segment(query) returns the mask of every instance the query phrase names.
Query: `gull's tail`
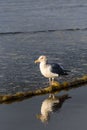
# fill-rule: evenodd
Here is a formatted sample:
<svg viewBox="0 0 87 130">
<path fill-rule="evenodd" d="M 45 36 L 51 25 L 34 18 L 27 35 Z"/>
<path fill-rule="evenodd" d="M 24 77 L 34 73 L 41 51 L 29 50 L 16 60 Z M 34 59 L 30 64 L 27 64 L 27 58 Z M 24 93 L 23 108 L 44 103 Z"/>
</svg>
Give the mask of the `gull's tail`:
<svg viewBox="0 0 87 130">
<path fill-rule="evenodd" d="M 72 71 L 69 70 L 63 70 L 64 73 L 61 75 L 69 75 L 67 74 Z"/>
</svg>

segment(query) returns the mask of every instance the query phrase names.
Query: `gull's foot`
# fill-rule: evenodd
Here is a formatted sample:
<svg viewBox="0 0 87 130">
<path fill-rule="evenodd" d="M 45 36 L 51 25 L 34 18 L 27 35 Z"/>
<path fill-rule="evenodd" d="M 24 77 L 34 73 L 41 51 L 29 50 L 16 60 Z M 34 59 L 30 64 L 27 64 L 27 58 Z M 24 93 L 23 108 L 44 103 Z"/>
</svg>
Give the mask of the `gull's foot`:
<svg viewBox="0 0 87 130">
<path fill-rule="evenodd" d="M 56 81 L 55 81 L 51 82 L 52 87 L 53 86 L 57 86 L 61 84 L 60 83 Z"/>
</svg>

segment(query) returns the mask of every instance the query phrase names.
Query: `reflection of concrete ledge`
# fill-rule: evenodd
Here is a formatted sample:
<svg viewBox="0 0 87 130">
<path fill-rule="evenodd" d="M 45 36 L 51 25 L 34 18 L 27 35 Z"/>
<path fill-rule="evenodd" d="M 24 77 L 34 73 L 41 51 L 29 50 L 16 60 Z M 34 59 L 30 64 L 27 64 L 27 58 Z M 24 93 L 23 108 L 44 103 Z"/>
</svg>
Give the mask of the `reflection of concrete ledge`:
<svg viewBox="0 0 87 130">
<path fill-rule="evenodd" d="M 41 95 L 49 93 L 53 93 L 62 91 L 63 90 L 67 90 L 80 87 L 82 86 L 80 85 L 87 84 L 87 75 L 84 75 L 84 76 L 80 78 L 76 78 L 70 81 L 71 82 L 66 81 L 62 83 L 55 82 L 51 85 L 53 86 L 49 86 L 41 89 L 34 90 L 36 91 L 21 92 L 16 92 L 18 93 L 11 95 L 13 94 L 1 95 L 0 96 L 0 103 L 11 103 L 17 101 L 21 101 L 25 99 L 29 98 L 33 96 Z"/>
</svg>

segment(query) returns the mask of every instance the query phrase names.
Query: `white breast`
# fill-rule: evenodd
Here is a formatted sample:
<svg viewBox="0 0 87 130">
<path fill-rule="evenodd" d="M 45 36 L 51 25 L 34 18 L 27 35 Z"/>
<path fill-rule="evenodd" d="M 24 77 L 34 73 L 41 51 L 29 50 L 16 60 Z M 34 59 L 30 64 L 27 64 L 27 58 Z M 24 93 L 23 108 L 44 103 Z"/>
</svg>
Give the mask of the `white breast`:
<svg viewBox="0 0 87 130">
<path fill-rule="evenodd" d="M 51 70 L 51 66 L 49 65 L 45 65 L 47 64 L 40 63 L 40 70 L 42 74 L 43 75 L 48 78 L 58 77 L 58 74 L 52 73 Z"/>
</svg>

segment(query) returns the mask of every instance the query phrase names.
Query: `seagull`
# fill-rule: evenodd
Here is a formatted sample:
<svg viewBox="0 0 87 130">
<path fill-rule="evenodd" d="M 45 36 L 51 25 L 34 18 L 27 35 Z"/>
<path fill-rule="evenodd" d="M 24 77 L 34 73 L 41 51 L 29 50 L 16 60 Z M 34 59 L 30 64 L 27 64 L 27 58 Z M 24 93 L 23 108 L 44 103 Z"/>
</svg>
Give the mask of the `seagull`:
<svg viewBox="0 0 87 130">
<path fill-rule="evenodd" d="M 67 94 L 60 96 L 55 96 L 54 94 L 50 94 L 48 98 L 47 98 L 42 102 L 41 109 L 41 113 L 39 114 L 37 114 L 37 118 L 39 119 L 44 123 L 48 123 L 48 122 L 50 119 L 51 113 L 56 112 L 61 108 L 63 104 L 67 99 L 72 98 L 67 95 L 69 94 Z"/>
<path fill-rule="evenodd" d="M 49 83 L 52 84 L 53 83 L 55 78 L 60 76 L 63 75 L 68 75 L 67 71 L 68 72 L 70 71 L 66 70 L 58 64 L 56 63 L 54 63 L 48 64 L 47 57 L 43 55 L 41 56 L 36 60 L 35 59 L 35 63 L 39 63 L 38 62 L 40 63 L 40 69 L 41 73 L 44 77 L 49 78 Z"/>
</svg>

